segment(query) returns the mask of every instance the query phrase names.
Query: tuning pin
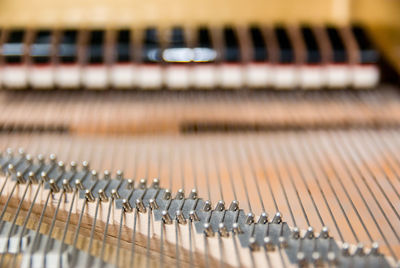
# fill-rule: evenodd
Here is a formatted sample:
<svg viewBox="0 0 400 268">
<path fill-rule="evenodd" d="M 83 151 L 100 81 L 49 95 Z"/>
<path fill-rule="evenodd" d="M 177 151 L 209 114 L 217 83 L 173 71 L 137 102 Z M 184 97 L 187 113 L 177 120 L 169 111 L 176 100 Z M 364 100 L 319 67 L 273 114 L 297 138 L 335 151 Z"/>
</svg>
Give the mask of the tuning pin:
<svg viewBox="0 0 400 268">
<path fill-rule="evenodd" d="M 30 164 L 32 164 L 33 160 L 32 156 L 29 154 L 28 153 L 25 157 L 25 160 Z"/>
<path fill-rule="evenodd" d="M 25 179 L 22 174 L 21 172 L 17 172 L 16 175 L 16 179 L 19 184 L 23 184 L 25 183 Z"/>
<path fill-rule="evenodd" d="M 125 199 L 122 200 L 122 205 L 125 212 L 131 212 L 133 210 L 132 207 L 129 202 Z"/>
<path fill-rule="evenodd" d="M 127 189 L 133 189 L 134 183 L 132 179 L 128 179 L 127 182 Z"/>
<path fill-rule="evenodd" d="M 369 254 L 369 255 L 378 256 L 380 255 L 379 250 L 379 244 L 377 242 L 373 242 L 375 243 L 372 243 L 371 248 Z"/>
<path fill-rule="evenodd" d="M 307 229 L 306 234 L 305 232 L 304 238 L 313 239 L 315 237 L 314 232 L 313 226 L 312 228 L 310 225 Z"/>
<path fill-rule="evenodd" d="M 244 232 L 241 230 L 240 225 L 236 222 L 232 224 L 232 229 L 235 234 L 240 234 Z"/>
<path fill-rule="evenodd" d="M 87 189 L 85 192 L 85 197 L 88 202 L 94 202 L 95 200 L 95 198 L 92 192 L 90 191 L 92 190 Z"/>
<path fill-rule="evenodd" d="M 143 178 L 144 179 L 140 179 L 139 184 L 139 188 L 142 189 L 146 189 L 147 184 L 147 180 Z"/>
<path fill-rule="evenodd" d="M 207 237 L 211 237 L 214 236 L 214 232 L 210 223 L 204 223 L 203 228 L 204 226 L 204 232 Z"/>
<path fill-rule="evenodd" d="M 9 164 L 7 168 L 8 173 L 11 175 L 15 173 L 15 169 L 13 164 Z"/>
<path fill-rule="evenodd" d="M 167 224 L 172 224 L 172 220 L 169 214 L 166 210 L 163 210 L 162 213 L 162 218 L 164 223 Z"/>
<path fill-rule="evenodd" d="M 239 208 L 239 202 L 237 200 L 233 200 L 229 207 L 229 210 L 232 211 L 237 211 Z"/>
<path fill-rule="evenodd" d="M 186 224 L 186 219 L 184 218 L 182 210 L 177 210 L 176 213 L 176 220 L 177 220 L 179 224 Z"/>
<path fill-rule="evenodd" d="M 57 159 L 57 156 L 54 154 L 50 154 L 49 158 L 51 163 L 53 164 L 56 163 Z"/>
<path fill-rule="evenodd" d="M 285 237 L 284 236 L 280 236 L 278 239 L 279 244 L 280 248 L 286 248 L 288 245 L 288 243 Z"/>
<path fill-rule="evenodd" d="M 88 161 L 83 161 L 82 164 L 83 169 L 87 171 L 89 170 L 90 166 Z"/>
<path fill-rule="evenodd" d="M 355 250 L 354 255 L 363 256 L 365 255 L 364 245 L 362 243 L 358 243 L 357 245 L 356 252 Z"/>
<path fill-rule="evenodd" d="M 297 257 L 297 261 L 300 267 L 301 266 L 305 266 L 306 264 L 306 257 L 304 253 L 305 252 L 298 252 L 296 256 Z"/>
<path fill-rule="evenodd" d="M 11 158 L 13 155 L 13 149 L 11 148 L 7 148 L 6 151 L 7 155 Z"/>
<path fill-rule="evenodd" d="M 43 171 L 42 173 L 41 171 L 41 179 L 46 182 L 49 180 L 47 173 Z"/>
<path fill-rule="evenodd" d="M 215 209 L 217 211 L 224 211 L 225 209 L 225 202 L 222 200 L 218 201 L 218 202 Z"/>
<path fill-rule="evenodd" d="M 249 248 L 253 251 L 257 251 L 259 250 L 259 246 L 257 242 L 255 237 L 250 237 L 249 240 Z"/>
<path fill-rule="evenodd" d="M 63 161 L 59 161 L 57 164 L 58 169 L 62 172 L 65 170 L 65 166 Z"/>
<path fill-rule="evenodd" d="M 321 264 L 322 260 L 321 254 L 317 251 L 314 251 L 312 254 L 312 259 L 313 263 L 317 265 Z"/>
<path fill-rule="evenodd" d="M 300 238 L 300 231 L 298 227 L 294 227 L 292 231 L 292 238 L 297 240 L 298 239 Z"/>
<path fill-rule="evenodd" d="M 80 179 L 76 179 L 75 181 L 75 185 L 77 189 L 82 190 L 84 189 L 84 187 Z"/>
<path fill-rule="evenodd" d="M 184 199 L 184 190 L 183 189 L 179 189 L 175 197 L 175 199 L 180 200 Z"/>
<path fill-rule="evenodd" d="M 41 154 L 40 153 L 37 157 L 38 162 L 41 164 L 43 164 L 45 160 L 44 156 Z"/>
<path fill-rule="evenodd" d="M 208 199 L 207 202 L 206 200 L 203 207 L 203 211 L 207 212 L 211 210 L 212 206 L 211 208 L 211 203 Z"/>
<path fill-rule="evenodd" d="M 336 255 L 336 253 L 332 251 L 329 251 L 327 254 L 327 258 L 329 263 L 332 264 L 336 264 L 337 260 Z"/>
<path fill-rule="evenodd" d="M 18 150 L 18 154 L 22 157 L 26 156 L 25 155 L 25 152 L 23 148 L 19 148 Z"/>
<path fill-rule="evenodd" d="M 73 161 L 71 161 L 70 164 L 70 170 L 73 172 L 75 172 L 77 168 L 77 162 Z"/>
<path fill-rule="evenodd" d="M 136 199 L 135 203 L 136 205 L 137 210 L 141 213 L 146 213 L 146 208 L 143 203 L 143 201 L 139 199 Z"/>
<path fill-rule="evenodd" d="M 273 243 L 272 239 L 268 236 L 266 237 L 264 237 L 264 245 L 266 250 L 269 251 L 274 251 L 275 249 L 275 245 Z"/>
<path fill-rule="evenodd" d="M 268 214 L 266 212 L 262 212 L 259 218 L 258 223 L 260 224 L 264 224 L 268 223 Z"/>
<path fill-rule="evenodd" d="M 251 213 L 251 212 L 247 214 L 246 223 L 246 224 L 250 225 L 250 224 L 254 223 L 254 217 L 255 217 L 253 213 Z"/>
<path fill-rule="evenodd" d="M 118 169 L 116 173 L 116 177 L 118 180 L 122 180 L 124 176 L 123 171 L 119 170 Z"/>
<path fill-rule="evenodd" d="M 51 179 L 49 182 L 49 184 L 51 191 L 55 193 L 59 192 L 59 188 L 54 179 Z"/>
<path fill-rule="evenodd" d="M 114 199 L 119 199 L 120 197 L 119 193 L 118 193 L 117 189 L 112 189 L 111 192 L 111 197 Z"/>
<path fill-rule="evenodd" d="M 92 170 L 91 173 L 91 179 L 93 180 L 97 180 L 98 179 L 98 175 L 96 170 Z"/>
<path fill-rule="evenodd" d="M 105 170 L 103 173 L 103 177 L 105 180 L 109 180 L 111 177 L 110 171 L 109 170 Z"/>
<path fill-rule="evenodd" d="M 159 207 L 155 199 L 150 199 L 149 201 L 149 205 L 152 210 L 155 210 L 159 208 Z"/>
<path fill-rule="evenodd" d="M 163 198 L 165 200 L 170 200 L 172 196 L 170 190 L 168 189 L 166 189 L 164 193 Z"/>
<path fill-rule="evenodd" d="M 280 212 L 277 212 L 274 217 L 272 221 L 272 223 L 276 224 L 280 224 L 282 221 L 282 216 Z"/>
<path fill-rule="evenodd" d="M 62 182 L 63 187 L 64 191 L 68 193 L 72 192 L 72 187 L 70 185 L 68 180 L 66 179 L 65 178 Z"/>
<path fill-rule="evenodd" d="M 31 183 L 33 184 L 37 184 L 38 182 L 38 181 L 35 175 L 31 170 L 28 174 L 28 178 Z"/>
<path fill-rule="evenodd" d="M 319 237 L 320 237 L 324 239 L 330 238 L 329 237 L 329 230 L 327 226 L 324 226 L 321 230 Z"/>
<path fill-rule="evenodd" d="M 198 198 L 198 194 L 196 189 L 192 189 L 189 195 L 189 199 L 190 199 L 194 200 Z"/>
<path fill-rule="evenodd" d="M 197 215 L 196 211 L 192 210 L 189 212 L 189 216 L 192 221 L 199 221 L 198 215 Z"/>
<path fill-rule="evenodd" d="M 229 233 L 224 223 L 222 222 L 218 224 L 220 225 L 219 226 L 218 231 L 221 237 L 228 237 L 229 235 Z"/>
<path fill-rule="evenodd" d="M 348 243 L 343 243 L 342 245 L 342 249 L 341 249 L 343 257 L 344 256 L 349 256 L 350 254 L 349 250 L 350 248 Z"/>
<path fill-rule="evenodd" d="M 151 186 L 153 189 L 159 189 L 160 185 L 160 182 L 158 178 L 154 178 Z"/>
<path fill-rule="evenodd" d="M 98 196 L 99 194 L 100 201 L 104 202 L 108 201 L 108 198 L 106 194 L 103 189 L 99 189 L 98 192 Z"/>
</svg>

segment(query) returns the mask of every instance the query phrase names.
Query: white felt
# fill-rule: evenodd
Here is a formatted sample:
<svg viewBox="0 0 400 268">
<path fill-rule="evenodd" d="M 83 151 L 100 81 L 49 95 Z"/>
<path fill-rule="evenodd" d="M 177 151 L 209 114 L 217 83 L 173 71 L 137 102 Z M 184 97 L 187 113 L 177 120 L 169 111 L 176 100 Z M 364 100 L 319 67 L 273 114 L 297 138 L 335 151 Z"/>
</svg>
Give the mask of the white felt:
<svg viewBox="0 0 400 268">
<path fill-rule="evenodd" d="M 84 86 L 89 89 L 105 89 L 108 87 L 109 79 L 108 74 L 109 76 L 108 68 L 105 66 L 100 65 L 98 66 L 89 66 L 91 65 L 84 67 L 82 77 L 82 81 Z"/>
<path fill-rule="evenodd" d="M 235 89 L 240 88 L 243 84 L 243 75 L 242 68 L 240 64 L 222 64 L 219 68 L 219 83 L 221 87 L 226 88 L 230 88 Z"/>
<path fill-rule="evenodd" d="M 112 86 L 116 88 L 120 88 L 127 89 L 132 88 L 135 84 L 135 78 L 137 74 L 136 72 L 135 74 L 135 66 L 132 64 L 115 64 L 117 65 L 113 65 L 110 69 L 110 81 Z"/>
<path fill-rule="evenodd" d="M 50 89 L 54 87 L 54 69 L 55 68 L 50 65 L 46 66 L 32 66 L 29 70 L 28 75 L 28 79 L 30 84 L 33 88 L 44 89 Z"/>
<path fill-rule="evenodd" d="M 166 86 L 172 89 L 186 89 L 189 87 L 190 81 L 190 76 L 189 78 L 190 71 L 189 66 L 185 65 L 170 65 L 165 67 L 164 77 Z"/>
<path fill-rule="evenodd" d="M 27 71 L 27 67 L 24 65 L 5 65 L 2 70 L 2 85 L 7 88 L 14 89 L 22 89 L 27 87 L 27 80 L 28 82 L 27 76 L 28 72 Z"/>
<path fill-rule="evenodd" d="M 67 88 L 72 89 L 77 88 L 80 86 L 81 82 L 81 68 L 77 65 L 60 65 L 55 68 L 55 82 L 58 87 L 63 88 Z"/>
</svg>

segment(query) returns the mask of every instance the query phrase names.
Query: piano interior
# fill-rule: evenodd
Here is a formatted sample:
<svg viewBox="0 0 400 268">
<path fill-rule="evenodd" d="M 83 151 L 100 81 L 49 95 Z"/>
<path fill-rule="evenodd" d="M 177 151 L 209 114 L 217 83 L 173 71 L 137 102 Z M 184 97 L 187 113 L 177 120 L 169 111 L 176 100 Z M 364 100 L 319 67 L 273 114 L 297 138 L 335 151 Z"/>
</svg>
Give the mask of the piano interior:
<svg viewBox="0 0 400 268">
<path fill-rule="evenodd" d="M 225 1 L 131 0 L 69 0 L 1 0 L 0 6 L 0 267 L 311 267 L 399 267 L 400 260 L 400 2 L 391 0 L 280 0 Z"/>
</svg>

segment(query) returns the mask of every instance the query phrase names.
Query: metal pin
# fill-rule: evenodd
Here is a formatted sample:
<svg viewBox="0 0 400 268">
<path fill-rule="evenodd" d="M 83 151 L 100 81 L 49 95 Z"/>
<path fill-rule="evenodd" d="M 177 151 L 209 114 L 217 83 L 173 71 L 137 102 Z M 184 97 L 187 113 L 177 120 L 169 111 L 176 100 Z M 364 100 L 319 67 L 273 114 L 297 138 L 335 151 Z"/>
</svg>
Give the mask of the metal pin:
<svg viewBox="0 0 400 268">
<path fill-rule="evenodd" d="M 120 197 L 119 193 L 118 193 L 117 189 L 112 189 L 111 191 L 111 195 L 113 199 L 119 199 Z"/>
<path fill-rule="evenodd" d="M 189 199 L 190 199 L 194 200 L 198 198 L 198 193 L 196 189 L 192 189 L 189 195 Z"/>
<path fill-rule="evenodd" d="M 315 237 L 314 232 L 313 226 L 312 228 L 310 225 L 307 229 L 306 234 L 305 232 L 304 238 L 313 239 Z"/>
<path fill-rule="evenodd" d="M 51 188 L 52 192 L 56 193 L 59 192 L 59 188 L 54 179 L 51 179 L 49 182 L 50 190 Z"/>
<path fill-rule="evenodd" d="M 254 217 L 255 217 L 253 213 L 251 213 L 251 212 L 247 214 L 246 223 L 246 224 L 250 225 L 250 224 L 254 223 Z"/>
<path fill-rule="evenodd" d="M 207 212 L 211 210 L 212 209 L 211 204 L 212 203 L 208 200 L 206 201 L 205 202 L 203 207 L 203 211 Z"/>
<path fill-rule="evenodd" d="M 306 264 L 306 260 L 304 252 L 298 252 L 296 256 L 297 258 L 298 263 L 300 266 L 304 266 Z"/>
<path fill-rule="evenodd" d="M 90 166 L 88 161 L 83 161 L 82 164 L 83 169 L 87 171 L 89 170 Z"/>
<path fill-rule="evenodd" d="M 88 202 L 94 202 L 95 200 L 95 198 L 92 192 L 90 191 L 92 190 L 87 189 L 85 192 L 85 198 L 86 198 Z"/>
<path fill-rule="evenodd" d="M 15 169 L 13 164 L 9 164 L 7 169 L 9 174 L 14 174 L 15 173 Z"/>
<path fill-rule="evenodd" d="M 210 223 L 204 223 L 203 228 L 204 226 L 204 232 L 207 237 L 211 237 L 214 236 L 214 232 Z"/>
<path fill-rule="evenodd" d="M 329 263 L 334 264 L 336 263 L 336 256 L 335 252 L 331 251 L 327 253 L 327 258 Z"/>
<path fill-rule="evenodd" d="M 77 189 L 82 190 L 84 189 L 84 187 L 80 179 L 76 179 L 75 181 L 75 185 Z"/>
<path fill-rule="evenodd" d="M 165 200 L 170 200 L 172 196 L 171 197 L 171 193 L 169 189 L 166 189 L 164 193 L 163 198 Z"/>
<path fill-rule="evenodd" d="M 264 224 L 268 223 L 268 214 L 264 212 L 262 212 L 258 221 L 259 224 Z"/>
<path fill-rule="evenodd" d="M 184 199 L 185 195 L 184 197 L 184 191 L 183 189 L 179 189 L 175 197 L 175 199 L 180 200 Z"/>
<path fill-rule="evenodd" d="M 321 264 L 322 259 L 321 258 L 321 254 L 319 252 L 315 251 L 312 254 L 312 259 L 313 263 L 319 265 L 317 264 Z"/>
<path fill-rule="evenodd" d="M 63 161 L 59 161 L 57 164 L 58 168 L 60 171 L 64 171 L 65 170 L 65 166 Z"/>
<path fill-rule="evenodd" d="M 164 224 L 172 224 L 172 220 L 169 214 L 166 210 L 163 210 L 162 213 L 162 218 L 164 222 Z"/>
<path fill-rule="evenodd" d="M 18 150 L 18 154 L 23 157 L 25 156 L 25 152 L 23 148 L 19 148 Z"/>
<path fill-rule="evenodd" d="M 255 237 L 250 237 L 249 240 L 249 248 L 253 251 L 257 251 L 259 250 L 259 246 L 257 242 Z"/>
<path fill-rule="evenodd" d="M 136 205 L 136 209 L 141 213 L 146 213 L 146 208 L 143 203 L 143 201 L 139 199 L 136 199 L 135 203 Z"/>
<path fill-rule="evenodd" d="M 45 160 L 44 156 L 41 154 L 40 153 L 37 157 L 38 162 L 41 164 L 43 164 Z"/>
<path fill-rule="evenodd" d="M 329 237 L 329 230 L 327 226 L 324 226 L 321 231 L 319 236 L 324 239 L 330 238 Z"/>
<path fill-rule="evenodd" d="M 159 189 L 160 183 L 159 179 L 158 178 L 154 178 L 152 183 L 151 187 L 155 189 Z"/>
<path fill-rule="evenodd" d="M 189 216 L 192 221 L 199 221 L 198 215 L 197 215 L 196 211 L 192 210 L 189 212 Z"/>
<path fill-rule="evenodd" d="M 280 212 L 277 212 L 274 217 L 272 221 L 272 223 L 276 224 L 280 224 L 282 221 L 282 216 Z"/>
<path fill-rule="evenodd" d="M 348 243 L 343 243 L 341 251 L 342 251 L 342 255 L 344 256 L 348 256 L 350 255 L 349 248 L 350 248 Z"/>
<path fill-rule="evenodd" d="M 300 231 L 298 227 L 294 227 L 292 231 L 292 238 L 297 240 L 298 239 L 300 238 Z"/>
<path fill-rule="evenodd" d="M 34 173 L 35 172 L 30 171 L 28 174 L 28 178 L 31 183 L 33 184 L 37 184 L 38 182 L 38 181 Z"/>
<path fill-rule="evenodd" d="M 42 171 L 44 172 L 41 172 L 41 179 L 46 182 L 49 180 L 49 177 L 48 177 L 46 172 Z"/>
<path fill-rule="evenodd" d="M 116 174 L 116 178 L 119 180 L 122 180 L 124 177 L 123 171 L 121 170 L 117 170 Z"/>
<path fill-rule="evenodd" d="M 235 234 L 240 234 L 244 232 L 241 230 L 240 225 L 236 222 L 232 224 L 232 229 Z"/>
<path fill-rule="evenodd" d="M 108 198 L 106 194 L 103 189 L 99 189 L 98 192 L 99 197 L 102 202 L 104 202 L 108 201 Z"/>
<path fill-rule="evenodd" d="M 149 205 L 152 210 L 155 210 L 159 208 L 159 207 L 155 199 L 149 199 Z"/>
<path fill-rule="evenodd" d="M 28 153 L 25 157 L 25 160 L 30 164 L 32 164 L 33 160 L 32 156 L 29 154 Z"/>
<path fill-rule="evenodd" d="M 70 185 L 68 180 L 66 179 L 65 178 L 62 182 L 63 188 L 65 191 L 65 192 L 69 193 L 72 192 L 72 187 Z"/>
<path fill-rule="evenodd" d="M 77 167 L 77 162 L 73 161 L 71 161 L 70 164 L 70 170 L 74 172 L 76 171 Z"/>
<path fill-rule="evenodd" d="M 222 222 L 218 224 L 220 225 L 219 226 L 218 231 L 221 237 L 228 237 L 229 235 L 229 233 L 224 223 Z"/>
<path fill-rule="evenodd" d="M 145 179 L 140 179 L 139 184 L 139 188 L 142 189 L 146 189 L 147 184 L 147 180 Z"/>
<path fill-rule="evenodd" d="M 281 236 L 278 238 L 278 240 L 280 248 L 286 248 L 288 245 L 288 243 L 285 237 Z"/>
<path fill-rule="evenodd" d="M 122 200 L 122 205 L 125 212 L 131 212 L 133 210 L 132 207 L 129 202 L 125 199 Z"/>
<path fill-rule="evenodd" d="M 56 163 L 57 159 L 57 156 L 54 154 L 50 154 L 49 158 L 50 160 L 50 162 L 54 163 L 52 164 Z"/>
<path fill-rule="evenodd" d="M 358 243 L 357 245 L 356 252 L 355 250 L 354 255 L 363 256 L 365 255 L 364 246 L 362 243 Z"/>
<path fill-rule="evenodd" d="M 224 211 L 225 209 L 225 202 L 222 200 L 218 201 L 218 202 L 215 209 L 217 211 Z"/>
<path fill-rule="evenodd" d="M 92 170 L 91 173 L 91 179 L 93 180 L 97 180 L 98 179 L 98 175 L 96 170 Z"/>
<path fill-rule="evenodd" d="M 373 242 L 375 243 L 372 243 L 371 248 L 369 254 L 369 255 L 378 256 L 380 255 L 379 250 L 379 244 L 377 242 Z"/>
<path fill-rule="evenodd" d="M 109 180 L 111 177 L 110 171 L 109 170 L 105 170 L 103 173 L 103 177 L 105 180 Z"/>
<path fill-rule="evenodd" d="M 16 179 L 19 184 L 23 184 L 25 183 L 25 179 L 22 174 L 21 172 L 17 172 L 16 175 Z"/>
<path fill-rule="evenodd" d="M 272 239 L 268 236 L 266 237 L 264 237 L 264 241 L 265 249 L 268 251 L 274 251 L 275 249 L 275 245 L 273 243 Z"/>
<path fill-rule="evenodd" d="M 239 208 L 239 202 L 237 200 L 233 200 L 229 207 L 229 210 L 232 211 L 237 211 Z"/>
<path fill-rule="evenodd" d="M 127 189 L 133 189 L 134 183 L 132 179 L 128 179 L 127 182 Z"/>
<path fill-rule="evenodd" d="M 13 156 L 13 149 L 11 148 L 7 148 L 6 150 L 7 154 L 11 157 Z"/>
<path fill-rule="evenodd" d="M 176 220 L 177 220 L 179 224 L 186 224 L 186 219 L 185 219 L 181 210 L 177 210 L 176 213 Z"/>
</svg>

